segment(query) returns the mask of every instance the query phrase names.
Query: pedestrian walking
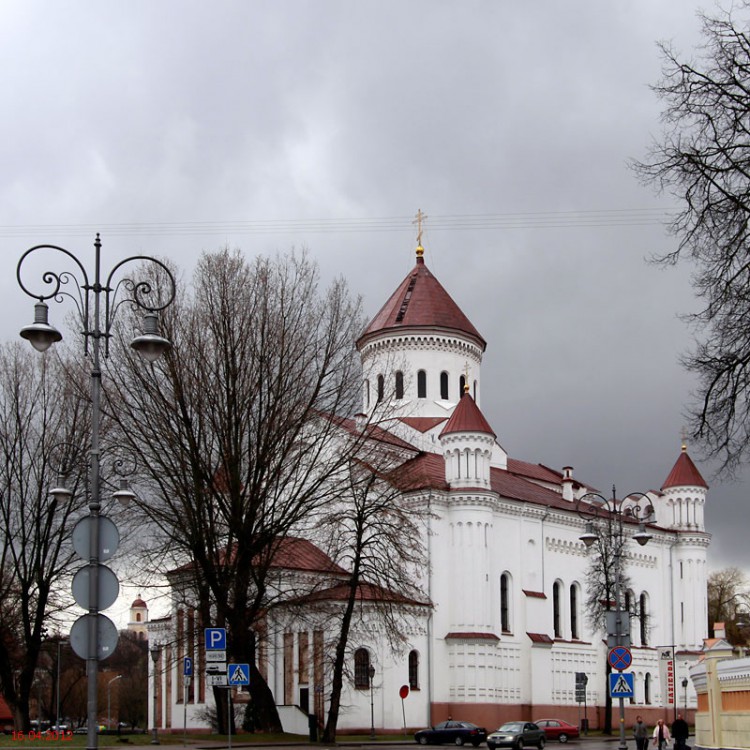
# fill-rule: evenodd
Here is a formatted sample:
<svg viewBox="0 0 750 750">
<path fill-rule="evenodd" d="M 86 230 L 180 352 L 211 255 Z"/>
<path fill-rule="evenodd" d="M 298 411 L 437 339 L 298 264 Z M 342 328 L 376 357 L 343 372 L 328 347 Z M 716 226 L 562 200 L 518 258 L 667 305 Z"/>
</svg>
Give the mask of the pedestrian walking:
<svg viewBox="0 0 750 750">
<path fill-rule="evenodd" d="M 653 745 L 659 750 L 666 750 L 671 739 L 669 728 L 664 723 L 662 719 L 659 719 L 653 731 Z"/>
<path fill-rule="evenodd" d="M 646 750 L 647 744 L 648 744 L 649 732 L 647 725 L 643 722 L 642 718 L 639 714 L 636 718 L 636 722 L 633 727 L 633 732 L 637 750 Z"/>
<path fill-rule="evenodd" d="M 688 724 L 684 719 L 681 714 L 678 713 L 677 717 L 673 723 L 671 728 L 671 732 L 674 742 L 675 750 L 685 750 L 687 746 L 687 740 L 689 736 L 689 728 Z"/>
</svg>

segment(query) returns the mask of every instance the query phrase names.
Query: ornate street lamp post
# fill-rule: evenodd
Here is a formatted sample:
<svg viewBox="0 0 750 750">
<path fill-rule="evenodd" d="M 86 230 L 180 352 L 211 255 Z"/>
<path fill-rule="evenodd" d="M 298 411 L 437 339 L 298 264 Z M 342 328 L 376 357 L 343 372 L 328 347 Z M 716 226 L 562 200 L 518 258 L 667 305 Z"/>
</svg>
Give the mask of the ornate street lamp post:
<svg viewBox="0 0 750 750">
<path fill-rule="evenodd" d="M 621 590 L 622 562 L 622 550 L 625 539 L 624 524 L 625 519 L 638 523 L 638 529 L 631 537 L 642 547 L 653 537 L 646 531 L 645 524 L 653 516 L 653 508 L 644 493 L 632 493 L 621 499 L 617 499 L 614 485 L 612 491 L 612 498 L 607 498 L 597 493 L 588 493 L 579 498 L 576 503 L 576 512 L 586 521 L 585 532 L 579 538 L 589 548 L 606 533 L 612 546 L 615 581 L 614 602 L 615 606 L 614 631 L 607 636 L 614 636 L 614 646 L 629 646 L 629 613 L 623 613 Z M 619 696 L 619 741 L 618 750 L 627 750 L 627 743 L 625 737 L 625 715 L 624 698 Z M 627 643 L 624 629 L 626 622 L 628 626 Z M 648 503 L 645 508 L 640 506 L 643 501 Z"/>
<path fill-rule="evenodd" d="M 153 734 L 151 742 L 152 745 L 159 745 L 160 743 L 158 736 L 158 684 L 157 663 L 159 659 L 161 651 L 161 647 L 155 644 L 149 648 L 153 664 L 153 720 L 152 724 L 153 730 Z"/>
<path fill-rule="evenodd" d="M 373 665 L 370 665 L 368 670 L 370 686 L 371 708 L 371 726 L 370 739 L 375 740 L 374 715 L 374 683 L 375 669 Z"/>
<path fill-rule="evenodd" d="M 77 310 L 84 342 L 84 354 L 91 357 L 90 390 L 92 414 L 89 470 L 88 613 L 85 628 L 86 636 L 88 750 L 95 750 L 98 746 L 98 714 L 97 695 L 98 663 L 100 659 L 99 629 L 107 618 L 99 614 L 100 522 L 100 500 L 101 348 L 103 339 L 103 357 L 108 357 L 113 325 L 118 311 L 123 304 L 144 311 L 142 334 L 133 339 L 130 346 L 149 362 L 153 362 L 171 346 L 169 341 L 158 334 L 158 312 L 169 306 L 175 298 L 175 280 L 165 264 L 149 256 L 131 256 L 117 263 L 103 282 L 101 268 L 101 243 L 98 233 L 94 242 L 95 254 L 93 281 L 84 266 L 72 252 L 56 245 L 36 245 L 22 254 L 17 267 L 17 282 L 25 293 L 36 300 L 34 323 L 23 328 L 19 334 L 41 353 L 62 339 L 62 334 L 48 322 L 48 299 L 61 304 L 65 298 L 72 300 Z M 39 292 L 32 292 L 23 281 L 24 262 L 30 257 L 45 253 L 74 268 L 73 272 L 68 270 L 43 272 L 41 278 L 44 288 Z M 125 277 L 115 281 L 123 267 L 134 262 L 145 264 L 158 275 L 148 281 L 138 281 Z M 52 493 L 70 493 L 63 486 L 53 489 Z"/>
<path fill-rule="evenodd" d="M 688 684 L 689 684 L 688 678 L 683 678 L 682 683 L 681 682 L 684 692 L 684 705 L 685 715 L 687 718 L 687 710 L 688 706 L 687 693 Z"/>
</svg>

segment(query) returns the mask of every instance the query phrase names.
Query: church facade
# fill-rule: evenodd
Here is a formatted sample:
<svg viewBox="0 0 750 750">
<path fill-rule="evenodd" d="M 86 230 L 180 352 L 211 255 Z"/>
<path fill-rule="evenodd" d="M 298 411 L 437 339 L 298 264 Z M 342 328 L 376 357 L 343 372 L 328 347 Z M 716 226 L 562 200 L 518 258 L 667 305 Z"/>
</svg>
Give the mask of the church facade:
<svg viewBox="0 0 750 750">
<path fill-rule="evenodd" d="M 424 262 L 422 247 L 417 248 L 416 263 L 356 342 L 363 366 L 362 419 L 377 421 L 401 447 L 404 502 L 418 503 L 430 512 L 424 542 L 427 563 L 419 574 L 424 602 L 403 602 L 410 623 L 406 648 L 394 654 L 377 626 L 357 628 L 351 640 L 350 678 L 343 697 L 339 730 L 370 728 L 396 732 L 435 723 L 450 716 L 494 728 L 507 719 L 553 717 L 576 721 L 584 715 L 576 690 L 576 673 L 586 673 L 585 706 L 591 727 L 599 726 L 607 688 L 607 648 L 605 630 L 594 628 L 585 613 L 591 552 L 581 539 L 585 526 L 579 510 L 593 510 L 591 490 L 569 465 L 555 469 L 508 456 L 482 412 L 482 359 L 487 343 Z M 661 487 L 636 499 L 646 526 L 624 517 L 622 566 L 628 582 L 623 598 L 627 608 L 637 614 L 628 625 L 635 688 L 627 709 L 655 719 L 695 698 L 681 686 L 707 635 L 706 555 L 711 536 L 705 532 L 703 513 L 708 487 L 683 446 Z M 308 618 L 303 629 L 281 614 L 259 652 L 259 666 L 275 696 L 286 730 L 306 733 L 308 712 L 325 721 L 328 651 L 332 634 Z M 181 611 L 177 595 L 172 616 L 149 624 L 149 639 L 162 644 L 157 723 L 163 729 L 200 726 L 211 691 L 202 687 L 182 691 L 181 655 L 174 644 L 191 642 L 196 665 L 203 663 L 199 636 L 184 636 L 193 613 Z M 283 565 L 298 571 L 297 553 L 324 571 L 335 591 L 335 567 L 311 541 L 295 540 Z M 638 544 L 638 533 L 649 534 L 648 545 Z"/>
</svg>

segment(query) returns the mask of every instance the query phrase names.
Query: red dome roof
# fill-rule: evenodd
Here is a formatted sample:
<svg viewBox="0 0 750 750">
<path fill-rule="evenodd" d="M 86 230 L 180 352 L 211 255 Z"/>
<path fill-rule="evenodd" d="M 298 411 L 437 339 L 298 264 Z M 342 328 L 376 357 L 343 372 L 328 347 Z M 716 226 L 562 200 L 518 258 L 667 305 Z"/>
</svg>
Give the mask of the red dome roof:
<svg viewBox="0 0 750 750">
<path fill-rule="evenodd" d="M 465 393 L 459 401 L 445 427 L 440 434 L 440 438 L 446 434 L 471 432 L 488 434 L 497 437 L 477 405 L 469 393 Z"/>
<path fill-rule="evenodd" d="M 395 333 L 404 329 L 423 328 L 442 329 L 448 332 L 459 333 L 474 340 L 484 352 L 486 342 L 443 287 L 427 268 L 422 257 L 418 256 L 416 266 L 406 277 L 369 324 L 357 342 L 357 347 L 361 348 L 368 340 L 381 333 L 391 331 Z"/>
<path fill-rule="evenodd" d="M 147 610 L 147 605 L 144 600 L 142 600 L 139 596 L 137 599 L 132 602 L 131 608 L 146 608 Z"/>
<path fill-rule="evenodd" d="M 696 486 L 708 489 L 708 486 L 690 457 L 687 453 L 687 448 L 683 446 L 682 451 L 670 473 L 662 486 L 662 490 L 674 487 Z"/>
</svg>

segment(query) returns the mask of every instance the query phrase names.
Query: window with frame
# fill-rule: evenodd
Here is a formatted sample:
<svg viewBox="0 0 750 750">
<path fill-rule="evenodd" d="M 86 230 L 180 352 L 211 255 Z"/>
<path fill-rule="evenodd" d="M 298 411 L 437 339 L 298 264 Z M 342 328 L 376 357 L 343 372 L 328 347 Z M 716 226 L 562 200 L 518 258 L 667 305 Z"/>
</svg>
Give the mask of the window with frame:
<svg viewBox="0 0 750 750">
<path fill-rule="evenodd" d="M 404 395 L 404 377 L 402 371 L 397 371 L 395 374 L 395 398 L 398 400 L 403 399 Z"/>
<path fill-rule="evenodd" d="M 570 622 L 571 638 L 576 640 L 580 638 L 578 623 L 578 589 L 576 584 L 572 584 L 570 587 Z"/>
<path fill-rule="evenodd" d="M 370 656 L 369 651 L 365 648 L 358 648 L 354 654 L 354 681 L 356 689 L 369 689 L 370 685 Z"/>
<path fill-rule="evenodd" d="M 408 661 L 408 670 L 409 686 L 411 690 L 415 690 L 419 689 L 419 654 L 415 649 L 409 652 Z"/>
<path fill-rule="evenodd" d="M 443 400 L 447 400 L 449 395 L 449 385 L 448 372 L 444 371 L 440 373 L 440 398 Z"/>
<path fill-rule="evenodd" d="M 459 381 L 459 398 L 462 398 L 465 392 L 466 379 L 464 375 L 461 375 Z"/>
<path fill-rule="evenodd" d="M 644 679 L 644 704 L 651 704 L 651 674 L 647 672 Z"/>
<path fill-rule="evenodd" d="M 501 626 L 501 631 L 507 633 L 511 632 L 510 625 L 509 597 L 510 595 L 510 578 L 508 573 L 502 573 L 500 581 L 500 604 Z"/>
<path fill-rule="evenodd" d="M 562 584 L 557 580 L 553 585 L 553 623 L 554 635 L 557 639 L 562 637 L 562 623 L 561 600 L 561 594 Z"/>
<path fill-rule="evenodd" d="M 417 398 L 427 398 L 427 379 L 425 370 L 419 370 L 417 373 Z"/>
<path fill-rule="evenodd" d="M 382 375 L 378 375 L 377 382 L 377 401 L 380 402 L 384 399 L 384 376 Z"/>
</svg>

